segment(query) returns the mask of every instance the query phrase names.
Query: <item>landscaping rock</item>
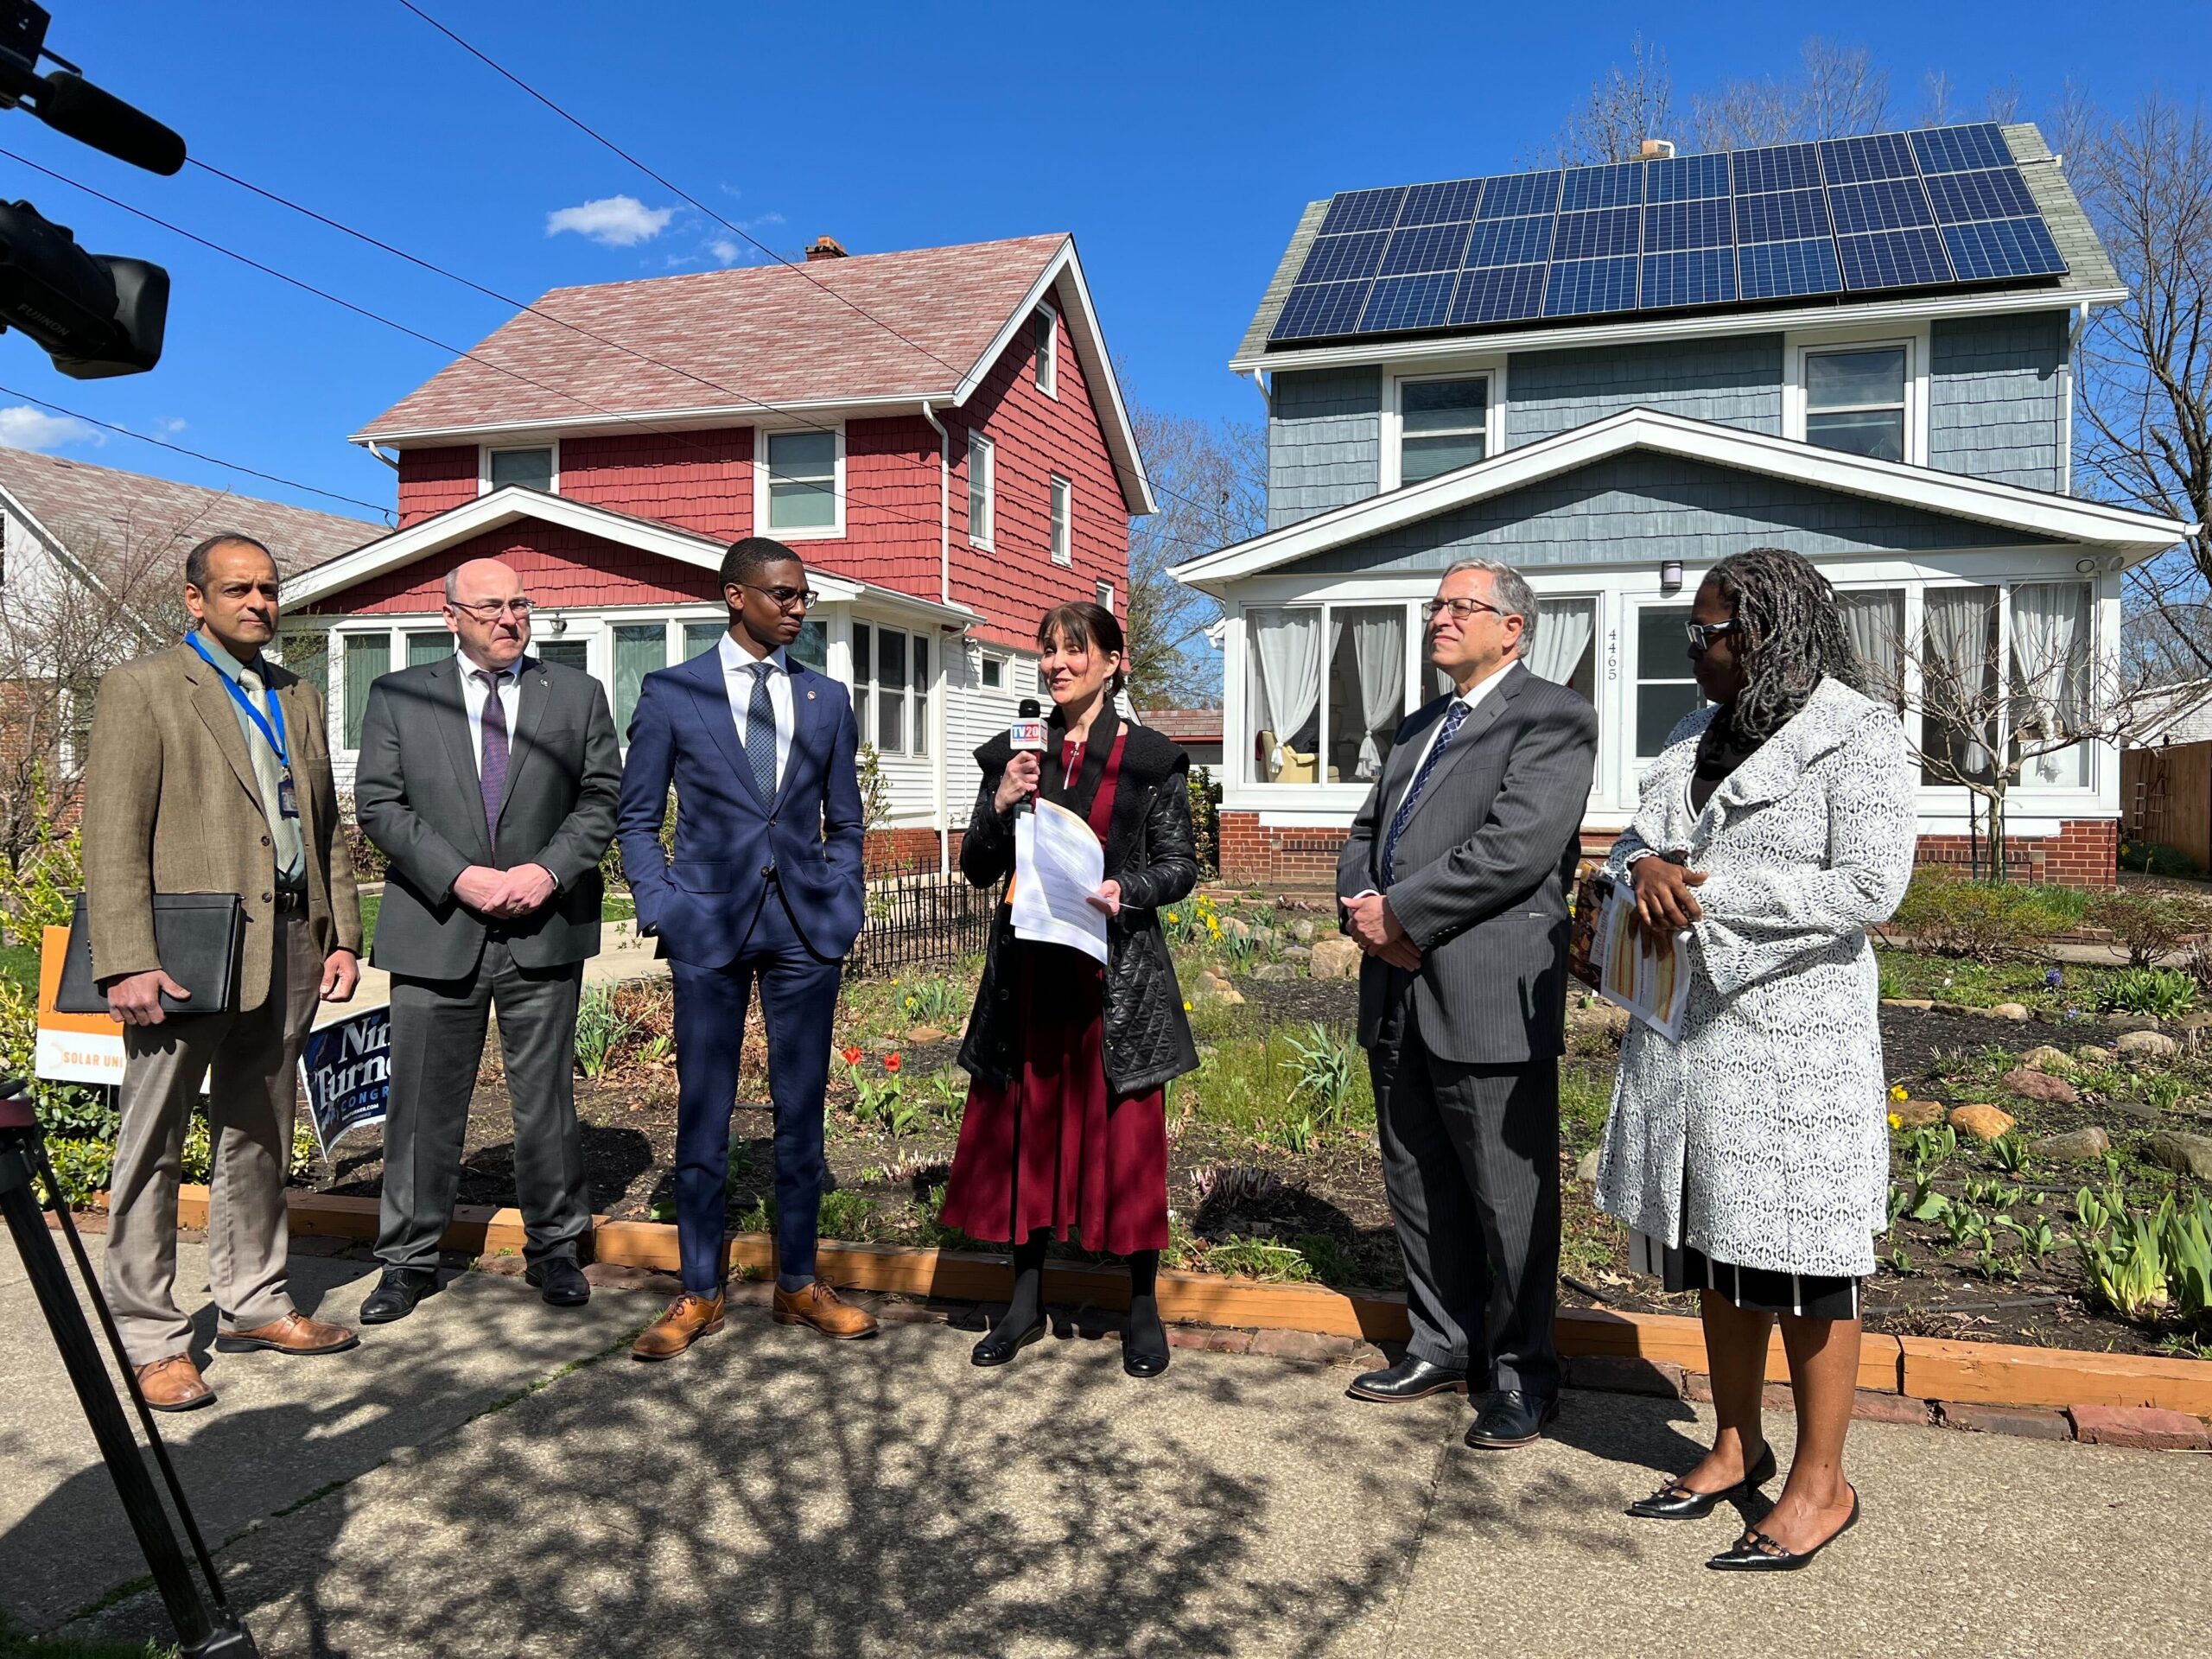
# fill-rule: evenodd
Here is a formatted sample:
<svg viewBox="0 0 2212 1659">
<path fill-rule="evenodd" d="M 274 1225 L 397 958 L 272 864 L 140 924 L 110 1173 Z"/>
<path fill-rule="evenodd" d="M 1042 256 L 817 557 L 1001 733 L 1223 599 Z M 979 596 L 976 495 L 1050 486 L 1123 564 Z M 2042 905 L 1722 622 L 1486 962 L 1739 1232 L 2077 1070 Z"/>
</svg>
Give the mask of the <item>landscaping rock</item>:
<svg viewBox="0 0 2212 1659">
<path fill-rule="evenodd" d="M 1916 1011 L 1929 1011 L 1934 1009 L 1936 1005 L 1933 1000 L 1923 998 L 1883 998 L 1880 1004 L 1885 1007 Z"/>
<path fill-rule="evenodd" d="M 2016 1127 L 2016 1119 L 1995 1106 L 1986 1103 L 1974 1103 L 1954 1109 L 1948 1121 L 1954 1128 L 1981 1142 L 1993 1141 Z"/>
<path fill-rule="evenodd" d="M 1249 939 L 1252 934 L 1250 925 L 1234 916 L 1224 919 L 1221 925 L 1223 931 L 1229 937 L 1241 940 Z"/>
<path fill-rule="evenodd" d="M 2045 1103 L 2070 1105 L 2079 1103 L 2078 1092 L 2070 1083 L 2043 1071 L 2020 1067 L 2008 1072 L 2000 1079 L 2001 1086 L 2018 1096 Z"/>
<path fill-rule="evenodd" d="M 1311 949 L 1310 974 L 1315 979 L 1357 979 L 1363 953 L 1358 944 L 1350 938 L 1338 938 L 1317 941 Z"/>
<path fill-rule="evenodd" d="M 2044 1136 L 2031 1143 L 2030 1150 L 2036 1157 L 2056 1161 L 2100 1162 L 2111 1149 L 2110 1137 L 2103 1128 L 2093 1125 L 2071 1132 Z"/>
<path fill-rule="evenodd" d="M 2191 1033 L 2199 1033 L 2212 1027 L 2212 1012 L 2200 1011 L 2183 1015 L 2173 1022 L 2177 1029 Z"/>
<path fill-rule="evenodd" d="M 2155 1030 L 2144 1029 L 2127 1032 L 2118 1039 L 2117 1047 L 2120 1055 L 2141 1058 L 2170 1058 L 2179 1052 L 2179 1044 L 2172 1038 Z"/>
<path fill-rule="evenodd" d="M 1315 939 L 1318 930 L 1316 922 L 1311 918 L 1300 918 L 1291 924 L 1291 931 L 1299 943 L 1310 944 Z"/>
<path fill-rule="evenodd" d="M 1274 944 L 1278 937 L 1276 931 L 1272 927 L 1263 925 L 1252 925 L 1249 929 L 1249 937 L 1251 943 L 1257 948 L 1264 950 Z"/>
<path fill-rule="evenodd" d="M 2109 1063 L 2114 1057 L 2114 1051 L 2094 1045 L 2082 1045 L 2074 1049 L 2072 1056 L 2076 1061 L 2093 1065 L 2101 1065 Z"/>
<path fill-rule="evenodd" d="M 911 1045 L 918 1046 L 942 1043 L 949 1039 L 949 1033 L 939 1028 L 929 1026 L 911 1028 L 907 1033 L 907 1040 Z"/>
<path fill-rule="evenodd" d="M 2150 1161 L 2177 1173 L 2186 1173 L 2201 1180 L 2212 1181 L 2212 1137 L 2177 1131 L 2162 1131 L 2145 1137 L 2141 1151 Z"/>
<path fill-rule="evenodd" d="M 1274 961 L 1258 963 L 1251 969 L 1249 976 L 1255 980 L 1272 982 L 1294 980 L 1300 976 L 1300 965 L 1294 963 L 1283 961 Z M 1316 973 L 1315 977 L 1325 976 Z"/>
<path fill-rule="evenodd" d="M 1891 1103 L 1890 1115 L 1902 1129 L 1913 1129 L 1936 1125 L 1945 1121 L 1946 1109 L 1939 1102 L 1923 1099 L 1909 1099 Z"/>
<path fill-rule="evenodd" d="M 1279 954 L 1281 959 L 1294 963 L 1305 963 L 1310 961 L 1313 952 L 1309 946 L 1294 944 L 1281 947 Z"/>
<path fill-rule="evenodd" d="M 2140 1031 L 2156 1032 L 2160 1022 L 2152 1015 L 2113 1012 L 2100 1016 L 2103 1023 L 2124 1032 Z"/>
<path fill-rule="evenodd" d="M 1593 1147 L 1578 1160 L 1575 1169 L 1575 1179 L 1586 1185 L 1594 1185 L 1597 1179 L 1601 1149 Z"/>
<path fill-rule="evenodd" d="M 1953 1001 L 1936 1000 L 1929 1004 L 1933 1011 L 1955 1016 L 1980 1017 L 1986 1015 L 1986 1009 Z"/>
<path fill-rule="evenodd" d="M 2030 1018 L 2030 1012 L 2024 1005 L 2016 1002 L 2004 1002 L 1993 1006 L 1987 1011 L 1990 1017 L 2018 1022 L 2026 1022 Z"/>
<path fill-rule="evenodd" d="M 2031 1049 L 2021 1057 L 2024 1068 L 2044 1072 L 2063 1072 L 2071 1068 L 2073 1061 L 2063 1051 L 2049 1045 L 2043 1045 Z"/>
<path fill-rule="evenodd" d="M 1225 977 L 1214 969 L 1209 969 L 1200 974 L 1191 988 L 1192 1001 L 1197 1002 L 1218 1003 L 1229 1006 L 1242 1006 L 1246 1000 Z"/>
</svg>

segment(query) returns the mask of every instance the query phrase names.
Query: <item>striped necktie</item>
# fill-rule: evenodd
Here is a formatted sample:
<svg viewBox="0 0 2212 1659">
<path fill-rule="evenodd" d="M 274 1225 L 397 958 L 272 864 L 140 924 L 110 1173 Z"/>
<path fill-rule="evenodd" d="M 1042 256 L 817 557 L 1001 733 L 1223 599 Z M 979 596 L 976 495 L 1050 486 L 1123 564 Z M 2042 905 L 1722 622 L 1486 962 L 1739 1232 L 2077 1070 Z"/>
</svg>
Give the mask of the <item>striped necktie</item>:
<svg viewBox="0 0 2212 1659">
<path fill-rule="evenodd" d="M 1426 755 L 1390 822 L 1385 842 L 1382 863 L 1382 879 L 1386 886 L 1395 880 L 1395 853 L 1399 840 L 1428 780 L 1452 743 L 1471 710 L 1465 700 L 1455 699 L 1446 714 L 1439 736 Z"/>
</svg>

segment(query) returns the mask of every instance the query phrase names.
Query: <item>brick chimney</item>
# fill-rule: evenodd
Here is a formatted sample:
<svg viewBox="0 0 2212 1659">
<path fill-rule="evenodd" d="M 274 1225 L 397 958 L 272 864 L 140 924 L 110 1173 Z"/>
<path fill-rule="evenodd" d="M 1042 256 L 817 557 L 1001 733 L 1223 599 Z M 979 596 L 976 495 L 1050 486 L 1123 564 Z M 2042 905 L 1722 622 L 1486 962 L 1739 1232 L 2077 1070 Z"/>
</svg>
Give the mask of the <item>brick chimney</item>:
<svg viewBox="0 0 2212 1659">
<path fill-rule="evenodd" d="M 847 251 L 837 239 L 830 236 L 822 234 L 805 250 L 805 259 L 810 262 L 842 258 L 848 257 Z"/>
</svg>

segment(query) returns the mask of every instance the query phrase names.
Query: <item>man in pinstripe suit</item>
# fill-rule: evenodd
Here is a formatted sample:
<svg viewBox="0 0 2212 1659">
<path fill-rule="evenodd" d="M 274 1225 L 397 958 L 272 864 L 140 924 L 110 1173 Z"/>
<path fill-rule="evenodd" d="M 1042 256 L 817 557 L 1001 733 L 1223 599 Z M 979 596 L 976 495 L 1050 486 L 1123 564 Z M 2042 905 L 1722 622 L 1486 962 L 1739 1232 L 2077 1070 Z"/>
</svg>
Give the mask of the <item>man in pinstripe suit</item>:
<svg viewBox="0 0 2212 1659">
<path fill-rule="evenodd" d="M 1560 1375 L 1553 1336 L 1560 1230 L 1558 1079 L 1567 985 L 1567 892 L 1595 761 L 1596 711 L 1580 694 L 1531 675 L 1522 661 L 1537 623 L 1535 601 L 1524 579 L 1503 563 L 1469 560 L 1449 569 L 1427 609 L 1428 658 L 1454 685 L 1402 724 L 1381 776 L 1355 821 L 1337 870 L 1344 930 L 1362 945 L 1359 1038 L 1370 1056 L 1389 1192 L 1407 1265 L 1412 1338 L 1404 1360 L 1353 1382 L 1354 1398 L 1395 1402 L 1478 1382 L 1489 1393 L 1467 1437 L 1469 1445 L 1496 1449 L 1533 1443 L 1555 1413 Z"/>
</svg>

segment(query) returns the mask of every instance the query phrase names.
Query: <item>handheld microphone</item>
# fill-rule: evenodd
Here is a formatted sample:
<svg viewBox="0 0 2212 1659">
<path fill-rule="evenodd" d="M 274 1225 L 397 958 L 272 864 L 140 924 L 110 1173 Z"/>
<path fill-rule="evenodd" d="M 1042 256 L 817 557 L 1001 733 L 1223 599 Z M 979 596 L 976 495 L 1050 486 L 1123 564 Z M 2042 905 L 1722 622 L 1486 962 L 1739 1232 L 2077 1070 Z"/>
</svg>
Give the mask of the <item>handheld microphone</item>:
<svg viewBox="0 0 2212 1659">
<path fill-rule="evenodd" d="M 1017 717 L 1009 727 L 1009 745 L 1014 752 L 1044 753 L 1047 749 L 1046 723 L 1040 716 L 1040 704 L 1035 697 L 1026 697 L 1018 703 Z M 1024 798 L 1014 810 L 1016 816 L 1033 810 L 1033 797 Z"/>
<path fill-rule="evenodd" d="M 164 176 L 179 173 L 187 158 L 185 141 L 169 127 L 120 99 L 67 70 L 58 70 L 46 76 L 32 103 L 35 115 L 55 130 L 127 162 Z"/>
</svg>

